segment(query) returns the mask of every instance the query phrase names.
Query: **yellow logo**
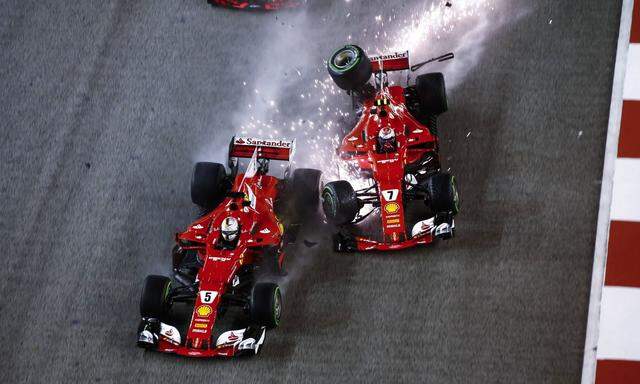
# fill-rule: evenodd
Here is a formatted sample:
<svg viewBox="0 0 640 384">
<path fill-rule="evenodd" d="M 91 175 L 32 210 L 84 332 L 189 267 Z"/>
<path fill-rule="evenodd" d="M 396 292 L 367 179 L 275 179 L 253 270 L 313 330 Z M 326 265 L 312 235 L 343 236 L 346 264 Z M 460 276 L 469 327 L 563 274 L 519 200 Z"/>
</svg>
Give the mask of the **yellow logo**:
<svg viewBox="0 0 640 384">
<path fill-rule="evenodd" d="M 392 203 L 387 203 L 384 207 L 385 211 L 390 214 L 392 214 L 398 212 L 400 208 L 398 204 L 394 202 L 390 202 Z"/>
<path fill-rule="evenodd" d="M 196 328 L 205 329 L 207 328 L 207 324 L 203 323 L 195 323 L 194 326 Z"/>
<path fill-rule="evenodd" d="M 196 311 L 199 316 L 202 317 L 207 317 L 212 314 L 212 309 L 210 306 L 206 305 L 202 305 L 198 307 L 197 307 Z"/>
</svg>

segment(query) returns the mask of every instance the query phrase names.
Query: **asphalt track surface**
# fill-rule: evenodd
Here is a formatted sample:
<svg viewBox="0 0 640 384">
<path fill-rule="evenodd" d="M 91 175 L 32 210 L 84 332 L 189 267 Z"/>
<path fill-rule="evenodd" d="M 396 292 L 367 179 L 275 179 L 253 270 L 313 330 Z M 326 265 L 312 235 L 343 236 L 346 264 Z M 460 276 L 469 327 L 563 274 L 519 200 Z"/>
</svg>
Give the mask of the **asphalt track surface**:
<svg viewBox="0 0 640 384">
<path fill-rule="evenodd" d="M 234 116 L 244 111 L 248 90 L 241 88 L 270 70 L 260 63 L 274 31 L 298 17 L 294 13 L 245 13 L 213 8 L 199 0 L 109 1 L 80 2 L 4 0 L 0 6 L 0 202 L 0 288 L 0 379 L 4 382 L 243 382 L 578 383 L 581 371 L 599 191 L 620 8 L 616 1 L 511 1 L 503 6 L 505 14 L 519 14 L 519 20 L 503 24 L 484 43 L 477 62 L 450 94 L 451 110 L 441 120 L 445 166 L 457 174 L 464 203 L 454 241 L 394 254 L 343 255 L 330 252 L 327 233 L 312 232 L 308 238 L 321 244 L 292 255 L 283 327 L 269 333 L 263 354 L 252 360 L 196 360 L 145 352 L 134 347 L 142 278 L 148 273 L 168 273 L 172 234 L 188 224 L 193 214 L 188 192 L 192 163 L 204 157 L 203 142 L 226 142 L 234 130 Z M 306 11 L 312 27 L 298 33 L 312 61 L 322 61 L 346 36 L 341 32 L 358 33 L 392 5 L 386 0 L 365 2 L 322 2 Z M 285 99 L 294 118 L 297 98 Z M 273 52 L 286 61 L 288 49 Z"/>
</svg>

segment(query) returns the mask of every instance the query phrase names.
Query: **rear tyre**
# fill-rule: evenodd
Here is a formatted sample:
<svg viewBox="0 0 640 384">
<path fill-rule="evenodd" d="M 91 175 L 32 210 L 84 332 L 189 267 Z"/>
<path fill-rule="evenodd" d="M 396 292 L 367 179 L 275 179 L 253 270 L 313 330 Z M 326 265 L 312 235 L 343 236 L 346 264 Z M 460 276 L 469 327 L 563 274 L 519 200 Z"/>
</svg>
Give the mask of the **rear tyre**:
<svg viewBox="0 0 640 384">
<path fill-rule="evenodd" d="M 322 172 L 318 170 L 302 168 L 294 170 L 292 178 L 292 189 L 295 213 L 296 218 L 301 220 L 317 212 L 320 198 L 320 184 Z"/>
<path fill-rule="evenodd" d="M 159 319 L 166 314 L 170 306 L 168 299 L 168 297 L 171 287 L 171 280 L 166 276 L 148 275 L 144 282 L 140 304 L 140 312 L 142 317 L 147 318 L 155 318 Z"/>
<path fill-rule="evenodd" d="M 448 105 L 444 77 L 442 73 L 429 73 L 417 77 L 415 87 L 419 102 L 421 115 L 425 116 L 442 114 L 448 110 Z"/>
<path fill-rule="evenodd" d="M 250 312 L 251 320 L 257 325 L 264 326 L 270 329 L 277 327 L 280 323 L 282 311 L 282 295 L 279 286 L 274 283 L 268 283 L 264 282 L 255 284 L 252 291 L 250 303 Z"/>
<path fill-rule="evenodd" d="M 363 49 L 355 45 L 346 45 L 335 52 L 328 61 L 327 67 L 330 75 L 337 86 L 342 89 L 348 91 L 356 91 L 364 86 L 370 80 L 372 73 L 372 67 L 370 59 L 368 58 Z"/>
<path fill-rule="evenodd" d="M 331 182 L 326 184 L 322 192 L 323 210 L 328 221 L 337 225 L 347 224 L 354 220 L 360 208 L 356 193 L 350 183 L 343 180 Z"/>
<path fill-rule="evenodd" d="M 191 194 L 192 202 L 205 210 L 210 210 L 216 207 L 224 198 L 228 188 L 227 176 L 225 168 L 222 164 L 205 162 L 199 162 L 195 164 L 191 185 Z"/>
<path fill-rule="evenodd" d="M 436 173 L 428 178 L 425 182 L 425 188 L 427 192 L 427 204 L 434 213 L 449 212 L 454 215 L 458 213 L 460 208 L 460 200 L 456 181 L 454 176 L 447 173 Z"/>
</svg>

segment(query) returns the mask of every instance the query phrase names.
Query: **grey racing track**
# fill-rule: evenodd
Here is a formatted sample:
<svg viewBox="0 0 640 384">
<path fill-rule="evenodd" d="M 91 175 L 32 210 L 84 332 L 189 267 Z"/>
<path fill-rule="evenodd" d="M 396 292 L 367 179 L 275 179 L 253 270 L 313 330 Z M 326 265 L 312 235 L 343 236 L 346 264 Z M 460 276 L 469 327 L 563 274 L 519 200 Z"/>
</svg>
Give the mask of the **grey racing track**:
<svg viewBox="0 0 640 384">
<path fill-rule="evenodd" d="M 304 235 L 321 244 L 292 253 L 282 328 L 268 334 L 263 354 L 251 360 L 196 360 L 145 352 L 135 347 L 139 295 L 145 274 L 169 272 L 172 235 L 193 219 L 188 186 L 193 162 L 207 157 L 203 142 L 225 143 L 233 133 L 237 115 L 244 113 L 249 85 L 270 69 L 263 65 L 263 46 L 273 43 L 271 31 L 289 27 L 308 42 L 303 47 L 312 62 L 321 63 L 350 33 L 357 34 L 390 8 L 407 9 L 417 1 L 322 1 L 305 11 L 309 29 L 295 24 L 296 12 L 250 13 L 214 8 L 199 0 L 110 1 L 2 0 L 0 14 L 0 380 L 7 383 L 94 382 L 275 383 L 394 382 L 445 383 L 578 383 L 581 372 L 599 194 L 620 10 L 620 1 L 502 1 L 505 14 L 519 14 L 517 21 L 505 23 L 484 41 L 476 63 L 450 94 L 450 110 L 440 121 L 445 163 L 458 177 L 463 203 L 455 240 L 392 254 L 337 255 L 331 251 L 328 230 Z M 297 120 L 296 103 L 304 89 L 287 89 L 285 114 Z M 349 106 L 346 96 L 336 96 L 334 103 Z"/>
</svg>

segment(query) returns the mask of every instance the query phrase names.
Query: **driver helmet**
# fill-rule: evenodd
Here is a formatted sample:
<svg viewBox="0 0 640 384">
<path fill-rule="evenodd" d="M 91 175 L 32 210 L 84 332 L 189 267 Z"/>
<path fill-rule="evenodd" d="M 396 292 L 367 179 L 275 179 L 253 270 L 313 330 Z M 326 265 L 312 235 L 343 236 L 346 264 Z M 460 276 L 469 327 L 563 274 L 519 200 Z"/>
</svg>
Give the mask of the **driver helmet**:
<svg viewBox="0 0 640 384">
<path fill-rule="evenodd" d="M 221 235 L 223 239 L 228 242 L 231 242 L 236 240 L 239 234 L 240 230 L 239 224 L 237 219 L 233 217 L 229 216 L 224 219 L 221 225 Z"/>
<path fill-rule="evenodd" d="M 391 152 L 395 151 L 396 147 L 396 138 L 394 130 L 389 126 L 388 126 L 381 129 L 378 134 L 378 143 L 380 152 Z"/>
</svg>

